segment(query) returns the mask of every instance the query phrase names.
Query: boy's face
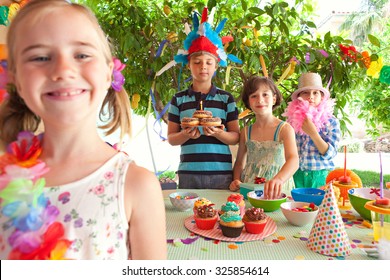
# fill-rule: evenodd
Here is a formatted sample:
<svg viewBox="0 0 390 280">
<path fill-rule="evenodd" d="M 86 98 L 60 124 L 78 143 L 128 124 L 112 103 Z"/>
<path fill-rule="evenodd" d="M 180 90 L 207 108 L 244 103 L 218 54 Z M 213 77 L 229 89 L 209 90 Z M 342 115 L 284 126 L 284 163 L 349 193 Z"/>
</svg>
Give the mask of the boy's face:
<svg viewBox="0 0 390 280">
<path fill-rule="evenodd" d="M 299 93 L 298 97 L 300 97 L 303 99 L 308 101 L 311 106 L 317 107 L 321 102 L 323 98 L 323 94 L 320 90 L 316 90 L 314 89 L 312 90 L 306 90 L 300 93 Z"/>
<path fill-rule="evenodd" d="M 204 53 L 205 54 L 191 56 L 189 62 L 188 66 L 191 72 L 192 76 L 194 82 L 200 82 L 202 83 L 207 82 L 211 83 L 212 78 L 217 68 L 217 61 L 215 57 L 211 55 Z"/>
</svg>

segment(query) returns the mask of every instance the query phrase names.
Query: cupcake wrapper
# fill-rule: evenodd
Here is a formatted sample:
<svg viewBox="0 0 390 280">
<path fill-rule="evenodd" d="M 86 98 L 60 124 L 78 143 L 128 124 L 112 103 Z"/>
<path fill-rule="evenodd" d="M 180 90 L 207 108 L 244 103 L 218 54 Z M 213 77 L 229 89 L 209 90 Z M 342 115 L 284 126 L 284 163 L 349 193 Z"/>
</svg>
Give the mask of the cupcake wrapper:
<svg viewBox="0 0 390 280">
<path fill-rule="evenodd" d="M 244 225 L 243 225 L 240 227 L 231 227 L 225 226 L 220 224 L 220 227 L 224 236 L 233 238 L 238 237 L 240 236 L 242 231 L 244 227 Z"/>
<path fill-rule="evenodd" d="M 210 219 L 206 219 L 196 218 L 195 216 L 195 222 L 197 227 L 202 230 L 209 230 L 213 229 L 217 221 L 218 217 L 218 215 L 217 214 L 214 218 Z"/>
<path fill-rule="evenodd" d="M 245 226 L 246 232 L 247 232 L 251 234 L 259 234 L 263 232 L 266 225 L 266 222 L 260 223 L 249 222 L 243 221 Z"/>
</svg>

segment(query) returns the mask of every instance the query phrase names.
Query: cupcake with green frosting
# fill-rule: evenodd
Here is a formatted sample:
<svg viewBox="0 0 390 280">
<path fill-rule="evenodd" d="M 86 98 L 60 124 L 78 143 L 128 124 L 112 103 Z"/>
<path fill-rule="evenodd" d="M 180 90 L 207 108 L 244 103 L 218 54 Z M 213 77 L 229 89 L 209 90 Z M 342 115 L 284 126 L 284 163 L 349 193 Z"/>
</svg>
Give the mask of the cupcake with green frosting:
<svg viewBox="0 0 390 280">
<path fill-rule="evenodd" d="M 234 202 L 230 202 L 230 201 L 222 205 L 220 210 L 219 211 L 219 215 L 223 215 L 225 212 L 229 212 L 230 211 L 235 213 L 240 214 L 240 209 L 238 205 Z"/>
<path fill-rule="evenodd" d="M 240 215 L 241 214 L 232 211 L 228 211 L 221 215 L 220 218 L 219 224 L 222 231 L 222 234 L 227 237 L 235 238 L 240 236 L 242 231 L 244 227 L 244 224 Z"/>
</svg>

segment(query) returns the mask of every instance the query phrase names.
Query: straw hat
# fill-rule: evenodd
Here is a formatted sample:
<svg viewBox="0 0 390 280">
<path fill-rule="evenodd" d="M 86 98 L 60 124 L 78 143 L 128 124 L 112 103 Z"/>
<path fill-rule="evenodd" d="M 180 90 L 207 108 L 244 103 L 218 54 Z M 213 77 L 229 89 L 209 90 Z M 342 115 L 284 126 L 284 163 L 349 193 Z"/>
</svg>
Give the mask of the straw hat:
<svg viewBox="0 0 390 280">
<path fill-rule="evenodd" d="M 324 99 L 329 99 L 330 95 L 329 91 L 325 88 L 323 87 L 321 78 L 319 74 L 315 73 L 303 73 L 300 77 L 298 81 L 298 88 L 292 95 L 292 100 L 294 100 L 298 98 L 299 93 L 300 93 L 306 90 L 320 90 L 324 95 Z"/>
</svg>

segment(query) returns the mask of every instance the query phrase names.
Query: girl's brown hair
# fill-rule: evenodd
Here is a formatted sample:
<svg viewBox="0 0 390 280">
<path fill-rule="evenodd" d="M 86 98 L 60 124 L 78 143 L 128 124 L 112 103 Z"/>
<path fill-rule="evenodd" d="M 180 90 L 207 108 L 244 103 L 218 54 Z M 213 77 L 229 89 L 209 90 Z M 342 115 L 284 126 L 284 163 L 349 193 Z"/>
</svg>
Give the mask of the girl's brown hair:
<svg viewBox="0 0 390 280">
<path fill-rule="evenodd" d="M 259 89 L 260 85 L 264 85 L 270 88 L 270 89 L 275 97 L 276 95 L 276 99 L 275 103 L 272 108 L 274 110 L 281 104 L 282 100 L 282 96 L 279 90 L 271 78 L 253 75 L 248 78 L 244 84 L 242 94 L 241 96 L 246 108 L 250 109 L 249 102 L 249 96 L 256 92 Z"/>
<path fill-rule="evenodd" d="M 112 53 L 113 49 L 107 37 L 101 28 L 95 15 L 90 9 L 84 6 L 63 0 L 35 0 L 27 3 L 17 14 L 13 19 L 10 25 L 7 36 L 7 42 L 8 54 L 7 65 L 8 71 L 12 74 L 16 74 L 15 63 L 15 56 L 14 51 L 18 27 L 22 21 L 28 17 L 32 22 L 40 19 L 52 11 L 64 7 L 71 7 L 74 11 L 85 15 L 86 19 L 90 20 L 95 27 L 98 34 L 101 40 L 101 46 L 108 64 L 113 61 Z M 13 85 L 9 83 L 8 88 L 9 97 L 0 105 L 0 139 L 5 145 L 15 140 L 19 132 L 25 130 L 36 132 L 39 126 L 41 119 L 28 108 Z M 108 118 L 108 122 L 98 128 L 106 130 L 104 135 L 110 135 L 119 128 L 121 129 L 121 139 L 127 134 L 131 134 L 131 115 L 129 98 L 125 90 L 117 92 L 110 86 L 99 113 L 99 119 Z"/>
</svg>

